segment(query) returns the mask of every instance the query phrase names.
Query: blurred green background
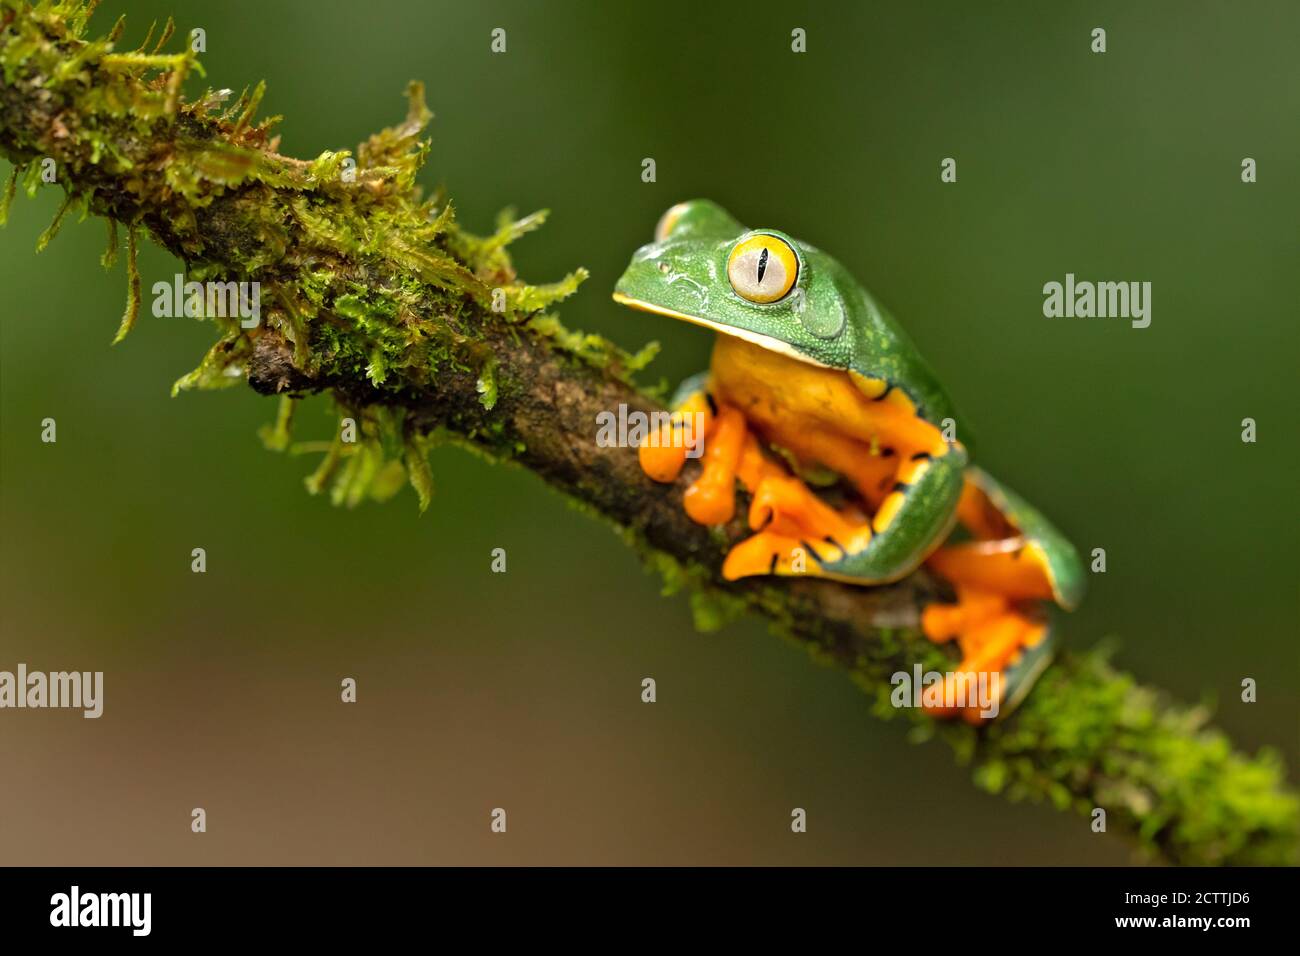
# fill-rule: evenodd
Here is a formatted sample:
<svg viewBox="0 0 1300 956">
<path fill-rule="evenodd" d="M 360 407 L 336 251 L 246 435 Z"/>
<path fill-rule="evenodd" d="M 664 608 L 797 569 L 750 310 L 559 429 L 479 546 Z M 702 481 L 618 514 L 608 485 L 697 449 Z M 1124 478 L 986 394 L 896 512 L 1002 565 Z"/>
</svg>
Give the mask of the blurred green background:
<svg viewBox="0 0 1300 956">
<path fill-rule="evenodd" d="M 614 307 L 608 293 L 627 259 L 671 202 L 710 195 L 752 226 L 777 226 L 837 255 L 905 324 L 977 432 L 982 463 L 1043 508 L 1084 550 L 1105 547 L 1109 566 L 1065 631 L 1076 645 L 1118 636 L 1120 663 L 1185 700 L 1218 700 L 1218 720 L 1244 749 L 1275 746 L 1297 767 L 1296 407 L 1299 83 L 1294 47 L 1300 15 L 1295 3 L 975 4 L 347 2 L 104 0 L 97 31 L 130 12 L 124 46 L 137 45 L 154 16 L 206 29 L 208 83 L 236 88 L 267 79 L 264 112 L 284 114 L 282 152 L 301 157 L 348 146 L 403 115 L 405 82 L 423 79 L 436 117 L 426 185 L 446 184 L 466 227 L 487 231 L 500 207 L 551 208 L 550 224 L 515 247 L 522 274 L 545 282 L 582 263 L 593 276 L 561 316 L 633 348 L 654 337 L 665 345 L 648 378 L 674 381 L 707 363 L 708 333 Z M 1125 863 L 1128 848 L 1076 818 L 978 793 L 943 745 L 908 745 L 902 721 L 879 723 L 851 682 L 749 620 L 705 636 L 608 529 L 574 511 L 527 473 L 442 448 L 433 457 L 437 497 L 421 518 L 412 493 L 348 513 L 307 495 L 300 482 L 316 460 L 268 454 L 254 435 L 276 406 L 245 389 L 168 398 L 169 384 L 196 364 L 215 331 L 204 323 L 148 315 L 123 345 L 109 349 L 124 304 L 125 273 L 99 269 L 103 224 L 71 222 L 39 258 L 32 248 L 62 195 L 47 188 L 34 203 L 19 197 L 1 238 L 0 668 L 105 670 L 105 716 L 96 722 L 53 710 L 0 716 L 0 863 Z M 1153 324 L 1043 318 L 1041 286 L 1065 276 L 1153 282 Z M 333 421 L 319 398 L 301 410 L 297 438 L 327 437 Z M 140 259 L 145 288 L 180 267 L 152 246 Z M 489 835 L 488 813 L 507 808 L 509 835 Z M 338 703 L 342 677 L 358 678 L 359 703 Z M 793 806 L 809 810 L 808 834 L 789 833 Z M 190 808 L 207 809 L 209 833 L 190 834 Z M 1259 703 L 1237 701 L 1245 676 L 1259 680 Z M 659 703 L 639 702 L 642 677 L 657 678 Z M 1108 29 L 1108 53 L 1089 52 L 1092 27 Z M 191 548 L 207 548 L 208 573 L 190 573 Z M 1242 157 L 1259 161 L 1258 184 L 1240 182 Z M 508 574 L 489 573 L 494 547 L 508 549 Z M 940 184 L 939 162 L 957 159 L 958 183 Z M 808 53 L 789 52 L 793 27 L 807 29 Z M 57 419 L 58 444 L 39 442 L 44 417 Z M 508 53 L 488 51 L 494 27 L 507 29 Z M 1258 420 L 1258 444 L 1240 442 L 1245 416 Z M 642 158 L 657 160 L 657 183 L 640 181 Z"/>
</svg>

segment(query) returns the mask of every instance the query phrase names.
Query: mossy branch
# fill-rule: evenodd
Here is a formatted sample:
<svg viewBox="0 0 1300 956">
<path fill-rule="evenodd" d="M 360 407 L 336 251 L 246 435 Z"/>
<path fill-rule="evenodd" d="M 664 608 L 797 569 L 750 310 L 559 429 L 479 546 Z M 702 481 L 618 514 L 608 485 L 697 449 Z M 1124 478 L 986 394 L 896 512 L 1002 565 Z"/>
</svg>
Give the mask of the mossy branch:
<svg viewBox="0 0 1300 956">
<path fill-rule="evenodd" d="M 263 306 L 260 325 L 246 330 L 235 315 L 215 318 L 220 339 L 177 389 L 247 383 L 262 394 L 283 396 L 276 422 L 262 432 L 268 448 L 324 452 L 307 486 L 345 504 L 391 496 L 409 478 L 426 506 L 433 491 L 426 450 L 433 441 L 450 440 L 528 468 L 583 507 L 607 519 L 664 574 L 669 589 L 688 588 L 700 626 L 714 627 L 747 610 L 767 616 L 778 631 L 850 674 L 875 698 L 878 713 L 891 716 L 889 676 L 900 670 L 950 668 L 951 657 L 918 635 L 918 610 L 939 591 L 923 572 L 888 588 L 862 589 L 814 580 L 725 583 L 718 574 L 726 549 L 747 532 L 741 524 L 712 532 L 687 520 L 679 503 L 691 470 L 674 486 L 645 480 L 631 450 L 596 445 L 596 415 L 620 407 L 651 412 L 658 407 L 629 377 L 653 352 L 632 356 L 597 337 L 570 332 L 547 310 L 582 282 L 582 269 L 553 284 L 531 285 L 517 278 L 506 247 L 545 218 L 506 216 L 486 239 L 462 231 L 445 196 L 424 197 L 415 180 L 429 147 L 421 137 L 430 117 L 418 85 L 411 88 L 406 120 L 371 137 L 357 149 L 301 160 L 279 155 L 271 121 L 255 121 L 262 85 L 228 106 L 224 91 L 185 100 L 181 85 L 199 66 L 193 53 L 163 54 L 172 23 L 153 48 L 117 53 L 121 22 L 103 39 L 87 39 L 86 24 L 94 3 L 0 0 L 0 151 L 17 166 L 0 199 L 1 222 L 20 178 L 32 194 L 41 186 L 42 160 L 53 160 L 66 198 L 41 247 L 71 209 L 110 222 L 109 265 L 117 253 L 117 223 L 126 228 L 129 295 L 118 340 L 134 328 L 142 300 L 134 256 L 141 231 L 182 260 L 192 280 L 260 282 Z M 1198 707 L 1184 708 L 1108 665 L 1104 652 L 1063 653 L 1014 716 L 988 728 L 938 724 L 909 709 L 916 737 L 944 736 L 989 791 L 1040 800 L 1086 816 L 1105 808 L 1109 830 L 1127 833 L 1153 854 L 1181 863 L 1287 863 L 1296 861 L 1298 805 L 1275 754 L 1241 755 Z M 356 441 L 291 444 L 293 399 L 327 391 L 356 426 Z"/>
</svg>

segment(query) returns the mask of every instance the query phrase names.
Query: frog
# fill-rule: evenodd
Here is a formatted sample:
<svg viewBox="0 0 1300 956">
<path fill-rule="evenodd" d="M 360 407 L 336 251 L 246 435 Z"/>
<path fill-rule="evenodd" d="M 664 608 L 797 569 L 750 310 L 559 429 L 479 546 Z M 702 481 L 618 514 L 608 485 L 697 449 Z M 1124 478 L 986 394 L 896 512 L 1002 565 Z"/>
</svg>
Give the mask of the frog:
<svg viewBox="0 0 1300 956">
<path fill-rule="evenodd" d="M 637 249 L 613 290 L 617 304 L 707 328 L 716 333 L 708 370 L 689 377 L 675 390 L 667 421 L 638 447 L 640 467 L 652 482 L 676 483 L 688 456 L 700 458 L 700 471 L 683 494 L 683 507 L 694 522 L 709 526 L 729 525 L 747 495 L 746 521 L 751 534 L 728 549 L 720 572 L 728 583 L 755 576 L 809 576 L 869 587 L 895 583 L 923 566 L 949 586 L 941 598 L 922 607 L 919 627 L 929 641 L 956 644 L 961 662 L 943 680 L 997 674 L 998 716 L 1012 712 L 1053 657 L 1057 643 L 1056 609 L 1075 610 L 1084 596 L 1083 564 L 1071 542 L 1022 497 L 974 463 L 974 440 L 937 376 L 894 317 L 831 255 L 776 228 L 749 229 L 713 200 L 699 198 L 674 205 L 660 217 L 651 241 Z M 936 715 L 983 723 L 991 712 L 946 692 L 926 708 Z M 675 439 L 685 423 L 699 424 L 701 447 Z"/>
</svg>

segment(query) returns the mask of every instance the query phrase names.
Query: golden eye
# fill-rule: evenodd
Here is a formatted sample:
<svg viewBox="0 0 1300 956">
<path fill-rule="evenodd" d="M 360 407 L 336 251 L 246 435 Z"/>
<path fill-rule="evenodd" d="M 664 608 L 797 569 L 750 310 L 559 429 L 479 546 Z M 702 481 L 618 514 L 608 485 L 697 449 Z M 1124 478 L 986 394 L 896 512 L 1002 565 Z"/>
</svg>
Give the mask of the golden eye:
<svg viewBox="0 0 1300 956">
<path fill-rule="evenodd" d="M 738 243 L 730 254 L 727 267 L 729 281 L 737 294 L 749 301 L 757 303 L 772 303 L 788 295 L 798 276 L 799 262 L 792 246 L 776 236 L 760 234 Z"/>
</svg>

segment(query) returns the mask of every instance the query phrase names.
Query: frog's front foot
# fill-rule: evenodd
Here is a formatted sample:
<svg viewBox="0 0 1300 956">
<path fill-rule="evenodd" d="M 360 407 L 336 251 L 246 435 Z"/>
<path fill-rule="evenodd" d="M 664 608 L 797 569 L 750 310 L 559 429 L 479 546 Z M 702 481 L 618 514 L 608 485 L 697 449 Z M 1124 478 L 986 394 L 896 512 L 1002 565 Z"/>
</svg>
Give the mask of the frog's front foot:
<svg viewBox="0 0 1300 956">
<path fill-rule="evenodd" d="M 736 545 L 725 559 L 722 572 L 727 581 L 749 576 L 778 574 L 822 576 L 822 565 L 835 563 L 866 548 L 874 536 L 867 516 L 850 508 L 839 512 L 820 499 L 803 481 L 764 453 L 761 443 L 738 408 L 716 402 L 701 385 L 687 387 L 668 424 L 638 450 L 642 467 L 648 477 L 660 482 L 675 482 L 687 459 L 688 446 L 681 433 L 694 415 L 703 423 L 694 440 L 704 443 L 700 475 L 685 491 L 682 505 L 692 520 L 705 525 L 726 525 L 735 517 L 737 480 L 753 497 L 747 517 L 750 527 L 757 533 Z"/>
<path fill-rule="evenodd" d="M 706 436 L 700 476 L 684 492 L 683 503 L 687 514 L 698 523 L 708 525 L 727 524 L 735 514 L 735 482 L 748 435 L 745 419 L 739 410 L 729 406 L 719 406 Z"/>
<path fill-rule="evenodd" d="M 781 473 L 765 475 L 757 484 L 748 514 L 748 525 L 758 533 L 733 548 L 724 563 L 723 576 L 730 580 L 752 575 L 775 574 L 819 574 L 822 565 L 839 561 L 847 554 L 859 551 L 871 541 L 870 523 L 836 511 L 814 494 L 800 478 Z"/>
<path fill-rule="evenodd" d="M 762 575 L 804 573 L 810 561 L 815 560 L 807 551 L 804 543 L 799 538 L 787 536 L 771 531 L 762 531 L 745 539 L 732 548 L 725 559 L 722 570 L 723 577 L 728 580 L 736 580 L 743 577 Z"/>
<path fill-rule="evenodd" d="M 638 450 L 639 461 L 644 473 L 655 482 L 668 483 L 675 481 L 683 468 L 689 455 L 702 447 L 708 435 L 715 425 L 715 407 L 706 391 L 700 388 L 687 392 L 671 413 L 668 421 L 642 443 Z"/>
<path fill-rule="evenodd" d="M 684 509 L 696 523 L 708 525 L 727 524 L 734 517 L 737 479 L 752 493 L 768 476 L 784 474 L 784 468 L 766 456 L 739 409 L 715 402 L 699 376 L 685 384 L 668 422 L 642 444 L 638 451 L 642 471 L 652 480 L 663 483 L 676 482 L 692 450 L 701 453 L 701 473 L 684 493 Z"/>
<path fill-rule="evenodd" d="M 864 521 L 854 522 L 825 503 L 798 477 L 786 475 L 773 475 L 764 478 L 755 490 L 748 516 L 750 527 L 756 531 L 766 530 L 828 544 L 841 552 L 864 537 L 868 542 L 871 535 L 870 526 Z"/>
</svg>

